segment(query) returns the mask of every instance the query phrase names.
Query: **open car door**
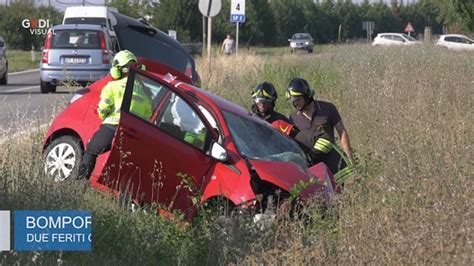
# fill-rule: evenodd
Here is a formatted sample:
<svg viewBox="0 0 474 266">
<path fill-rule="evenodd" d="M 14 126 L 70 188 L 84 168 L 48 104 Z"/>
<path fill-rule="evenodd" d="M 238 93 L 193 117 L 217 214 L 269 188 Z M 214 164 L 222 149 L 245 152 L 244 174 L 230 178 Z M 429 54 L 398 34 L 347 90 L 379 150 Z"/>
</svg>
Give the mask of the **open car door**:
<svg viewBox="0 0 474 266">
<path fill-rule="evenodd" d="M 199 201 L 193 199 L 200 190 L 203 179 L 215 161 L 206 154 L 212 138 L 209 124 L 189 96 L 185 95 L 177 89 L 168 85 L 155 76 L 133 68 L 129 75 L 126 90 L 122 104 L 120 121 L 109 157 L 103 169 L 98 182 L 114 190 L 115 193 L 130 196 L 137 202 L 148 204 L 154 202 L 158 203 L 161 210 L 168 211 L 178 209 L 184 211 L 188 217 L 194 211 L 193 204 Z"/>
</svg>

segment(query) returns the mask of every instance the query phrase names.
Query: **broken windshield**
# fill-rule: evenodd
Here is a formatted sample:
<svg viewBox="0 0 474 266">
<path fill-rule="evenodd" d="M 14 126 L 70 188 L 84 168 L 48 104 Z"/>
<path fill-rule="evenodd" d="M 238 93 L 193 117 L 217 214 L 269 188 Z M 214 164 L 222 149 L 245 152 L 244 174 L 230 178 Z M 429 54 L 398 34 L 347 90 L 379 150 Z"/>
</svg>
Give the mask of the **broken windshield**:
<svg viewBox="0 0 474 266">
<path fill-rule="evenodd" d="M 223 114 L 235 143 L 241 155 L 250 158 L 259 160 L 293 162 L 305 169 L 307 168 L 307 161 L 304 153 L 298 145 L 293 141 L 274 130 L 269 126 L 259 123 L 225 111 L 222 111 Z"/>
</svg>

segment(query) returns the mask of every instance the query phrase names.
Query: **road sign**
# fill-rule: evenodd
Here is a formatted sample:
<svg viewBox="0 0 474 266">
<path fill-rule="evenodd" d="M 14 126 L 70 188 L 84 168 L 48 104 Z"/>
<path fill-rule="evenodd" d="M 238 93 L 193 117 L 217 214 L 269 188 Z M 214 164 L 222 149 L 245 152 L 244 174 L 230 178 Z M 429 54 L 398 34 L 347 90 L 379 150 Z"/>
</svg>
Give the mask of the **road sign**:
<svg viewBox="0 0 474 266">
<path fill-rule="evenodd" d="M 411 23 L 409 22 L 405 28 L 405 30 L 403 31 L 408 32 L 414 32 L 414 29 Z"/>
<path fill-rule="evenodd" d="M 242 23 L 246 21 L 246 19 L 245 15 L 237 15 L 231 14 L 230 18 L 230 22 L 237 23 L 235 22 Z"/>
<path fill-rule="evenodd" d="M 222 5 L 221 0 L 199 0 L 199 2 L 198 6 L 200 11 L 204 16 L 209 17 L 213 17 L 217 15 L 220 11 L 222 7 Z"/>
<path fill-rule="evenodd" d="M 246 18 L 245 13 L 245 0 L 232 0 L 231 3 L 230 22 L 234 22 L 241 23 L 245 22 Z"/>
</svg>

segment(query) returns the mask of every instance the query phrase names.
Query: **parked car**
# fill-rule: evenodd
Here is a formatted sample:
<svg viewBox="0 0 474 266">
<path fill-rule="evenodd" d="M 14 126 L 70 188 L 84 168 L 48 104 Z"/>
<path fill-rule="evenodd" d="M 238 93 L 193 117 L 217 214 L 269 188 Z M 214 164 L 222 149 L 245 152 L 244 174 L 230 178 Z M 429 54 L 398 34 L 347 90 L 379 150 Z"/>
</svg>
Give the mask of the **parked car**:
<svg viewBox="0 0 474 266">
<path fill-rule="evenodd" d="M 76 81 L 83 84 L 95 81 L 105 76 L 109 72 L 114 54 L 113 48 L 110 38 L 106 29 L 98 25 L 78 24 L 74 25 L 57 25 L 52 27 L 47 35 L 40 65 L 40 88 L 42 93 L 56 92 L 56 86 L 68 81 Z"/>
<path fill-rule="evenodd" d="M 372 43 L 373 46 L 382 46 L 401 45 L 417 45 L 423 43 L 410 36 L 405 34 L 399 33 L 379 33 L 374 39 Z"/>
<path fill-rule="evenodd" d="M 63 24 L 74 23 L 88 23 L 101 25 L 107 28 L 111 36 L 115 51 L 124 50 L 129 50 L 138 56 L 156 60 L 173 68 L 189 76 L 192 80 L 193 84 L 200 84 L 200 78 L 196 70 L 195 61 L 180 43 L 169 36 L 165 33 L 153 27 L 142 20 L 135 19 L 119 13 L 116 9 L 108 7 L 96 7 L 79 6 L 67 8 L 63 20 Z"/>
<path fill-rule="evenodd" d="M 473 40 L 468 37 L 464 35 L 456 34 L 448 34 L 444 35 L 441 35 L 437 42 L 436 43 L 437 46 L 445 47 L 449 49 L 458 50 L 474 50 L 474 40 Z"/>
<path fill-rule="evenodd" d="M 313 39 L 309 33 L 295 33 L 292 37 L 292 38 L 287 40 L 290 42 L 290 52 L 292 53 L 296 50 L 306 50 L 308 53 L 312 53 L 313 51 L 314 44 Z"/>
<path fill-rule="evenodd" d="M 0 35 L 0 84 L 3 85 L 7 84 L 8 82 L 8 62 L 6 52 L 6 45 L 4 40 Z"/>
<path fill-rule="evenodd" d="M 300 200 L 314 196 L 326 201 L 334 191 L 334 179 L 323 163 L 309 168 L 304 152 L 293 140 L 274 129 L 271 125 L 252 115 L 244 108 L 190 84 L 191 78 L 155 61 L 138 58 L 139 62 L 146 64 L 147 71 L 131 68 L 121 110 L 120 121 L 111 151 L 99 156 L 90 181 L 91 187 L 118 196 L 131 196 L 135 204 L 142 206 L 157 203 L 165 213 L 180 209 L 189 220 L 196 214 L 197 204 L 220 198 L 228 199 L 229 206 L 242 206 L 245 210 L 265 211 L 268 201 L 284 203 L 298 183 L 301 187 Z M 59 181 L 75 178 L 86 145 L 100 125 L 97 108 L 102 87 L 110 80 L 109 76 L 100 80 L 79 92 L 69 106 L 54 120 L 45 137 L 44 146 L 44 168 L 47 175 Z M 145 119 L 131 111 L 134 90 L 147 90 L 153 104 L 153 115 Z M 257 205 L 257 195 L 262 196 L 262 201 Z"/>
</svg>

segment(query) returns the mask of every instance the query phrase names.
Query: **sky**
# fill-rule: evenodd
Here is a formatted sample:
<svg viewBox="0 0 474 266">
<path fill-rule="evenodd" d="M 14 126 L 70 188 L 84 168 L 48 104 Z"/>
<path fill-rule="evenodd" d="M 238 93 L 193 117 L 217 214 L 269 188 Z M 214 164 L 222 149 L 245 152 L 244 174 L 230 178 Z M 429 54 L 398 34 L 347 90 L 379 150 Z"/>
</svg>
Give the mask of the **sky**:
<svg viewBox="0 0 474 266">
<path fill-rule="evenodd" d="M 61 10 L 64 10 L 67 6 L 74 5 L 81 5 L 84 3 L 87 5 L 104 5 L 104 3 L 108 0 L 34 0 L 36 5 L 43 5 L 47 6 L 49 4 L 53 5 L 57 8 Z M 419 0 L 398 0 L 399 2 L 403 1 L 404 4 L 408 4 L 417 2 Z M 0 0 L 0 5 L 4 5 L 11 2 L 13 0 Z M 352 0 L 353 2 L 354 3 L 359 4 L 364 2 L 364 0 Z M 380 0 L 369 0 L 370 3 L 378 3 Z M 388 4 L 391 3 L 391 0 L 381 0 L 383 1 Z M 158 0 L 153 0 L 154 2 L 158 2 Z M 319 0 L 321 3 L 323 0 Z M 315 0 L 313 1 L 319 1 Z"/>
</svg>

